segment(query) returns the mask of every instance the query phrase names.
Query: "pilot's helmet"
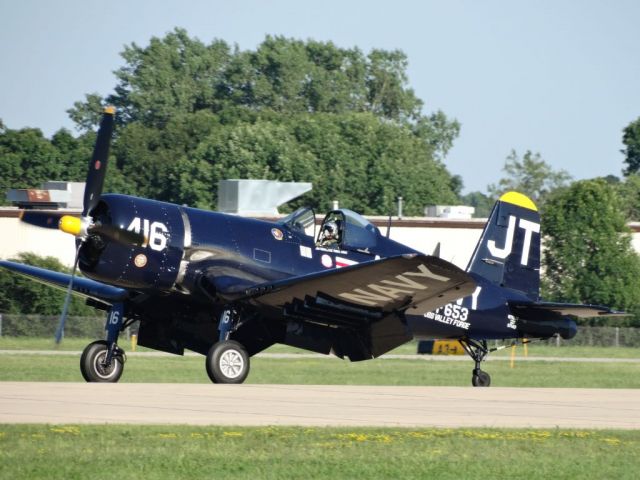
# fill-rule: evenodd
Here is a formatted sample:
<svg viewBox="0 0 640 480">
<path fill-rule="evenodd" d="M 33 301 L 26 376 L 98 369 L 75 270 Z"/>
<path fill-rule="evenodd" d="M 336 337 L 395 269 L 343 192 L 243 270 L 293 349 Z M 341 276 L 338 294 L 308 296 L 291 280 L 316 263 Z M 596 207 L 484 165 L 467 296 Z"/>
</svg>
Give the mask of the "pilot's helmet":
<svg viewBox="0 0 640 480">
<path fill-rule="evenodd" d="M 332 221 L 329 221 L 324 224 L 323 230 L 325 237 L 332 238 L 337 236 L 338 232 L 338 228 L 336 222 Z"/>
</svg>

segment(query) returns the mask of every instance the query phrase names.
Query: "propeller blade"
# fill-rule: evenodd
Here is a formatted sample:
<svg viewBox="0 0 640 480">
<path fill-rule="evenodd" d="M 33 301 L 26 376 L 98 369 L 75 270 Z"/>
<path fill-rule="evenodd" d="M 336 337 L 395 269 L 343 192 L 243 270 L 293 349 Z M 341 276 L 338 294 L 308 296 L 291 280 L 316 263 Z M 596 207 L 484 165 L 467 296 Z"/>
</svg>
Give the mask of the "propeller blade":
<svg viewBox="0 0 640 480">
<path fill-rule="evenodd" d="M 126 230 L 121 227 L 113 225 L 104 225 L 97 223 L 90 227 L 88 231 L 92 234 L 98 234 L 108 238 L 116 242 L 140 246 L 144 244 L 146 240 L 144 234 Z"/>
<path fill-rule="evenodd" d="M 55 343 L 58 344 L 60 343 L 64 335 L 64 328 L 66 321 L 72 291 L 73 283 L 75 276 L 79 259 L 79 255 L 82 242 L 80 242 L 77 249 L 71 276 L 68 286 L 60 318 L 58 327 L 55 333 Z"/>
<path fill-rule="evenodd" d="M 23 222 L 37 227 L 54 229 L 58 229 L 59 220 L 62 215 L 61 213 L 44 212 L 40 211 L 24 210 L 20 216 L 20 220 Z"/>
<path fill-rule="evenodd" d="M 100 126 L 98 131 L 97 138 L 92 157 L 89 163 L 84 196 L 82 217 L 87 217 L 90 211 L 98 204 L 103 187 L 108 159 L 115 114 L 115 107 L 106 107 L 104 111 Z"/>
</svg>

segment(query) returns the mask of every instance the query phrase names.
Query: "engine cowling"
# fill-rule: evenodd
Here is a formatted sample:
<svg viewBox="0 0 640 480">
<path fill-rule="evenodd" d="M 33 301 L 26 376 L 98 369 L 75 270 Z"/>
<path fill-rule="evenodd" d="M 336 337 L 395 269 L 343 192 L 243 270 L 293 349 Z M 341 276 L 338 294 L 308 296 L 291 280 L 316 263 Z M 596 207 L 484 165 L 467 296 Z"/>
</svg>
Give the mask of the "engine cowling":
<svg viewBox="0 0 640 480">
<path fill-rule="evenodd" d="M 183 256 L 185 231 L 183 218 L 179 206 L 172 204 L 125 195 L 108 194 L 102 196 L 100 201 L 90 214 L 94 221 L 106 225 L 117 225 L 122 229 L 144 234 L 145 240 L 141 245 L 134 245 L 125 241 L 120 242 L 98 235 L 91 235 L 80 249 L 79 267 L 86 276 L 96 280 L 126 288 L 140 289 L 169 290 L 175 283 Z"/>
</svg>

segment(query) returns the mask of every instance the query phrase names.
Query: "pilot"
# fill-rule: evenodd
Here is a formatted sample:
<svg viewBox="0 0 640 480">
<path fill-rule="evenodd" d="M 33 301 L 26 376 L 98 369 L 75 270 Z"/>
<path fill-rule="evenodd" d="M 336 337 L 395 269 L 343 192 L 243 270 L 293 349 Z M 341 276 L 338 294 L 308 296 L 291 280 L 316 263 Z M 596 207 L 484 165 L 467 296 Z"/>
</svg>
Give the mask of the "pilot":
<svg viewBox="0 0 640 480">
<path fill-rule="evenodd" d="M 338 227 L 335 221 L 327 221 L 323 226 L 321 238 L 319 242 L 319 246 L 328 247 L 334 246 L 338 244 L 339 240 L 339 234 Z"/>
</svg>

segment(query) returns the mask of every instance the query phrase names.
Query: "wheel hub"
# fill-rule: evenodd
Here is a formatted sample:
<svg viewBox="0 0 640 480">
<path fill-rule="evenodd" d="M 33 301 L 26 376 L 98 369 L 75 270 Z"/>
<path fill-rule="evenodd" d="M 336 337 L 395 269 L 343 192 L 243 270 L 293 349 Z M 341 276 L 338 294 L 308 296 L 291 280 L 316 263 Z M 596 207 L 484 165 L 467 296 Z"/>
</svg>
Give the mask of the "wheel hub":
<svg viewBox="0 0 640 480">
<path fill-rule="evenodd" d="M 229 349 L 222 354 L 219 361 L 219 367 L 223 374 L 229 378 L 233 379 L 238 377 L 242 373 L 244 366 L 244 361 L 242 355 L 237 350 Z"/>
<path fill-rule="evenodd" d="M 116 371 L 116 362 L 118 362 L 118 358 L 113 358 L 109 366 L 105 366 L 106 354 L 108 352 L 104 351 L 94 357 L 94 367 L 96 374 L 105 379 L 107 379 L 113 375 Z"/>
</svg>

